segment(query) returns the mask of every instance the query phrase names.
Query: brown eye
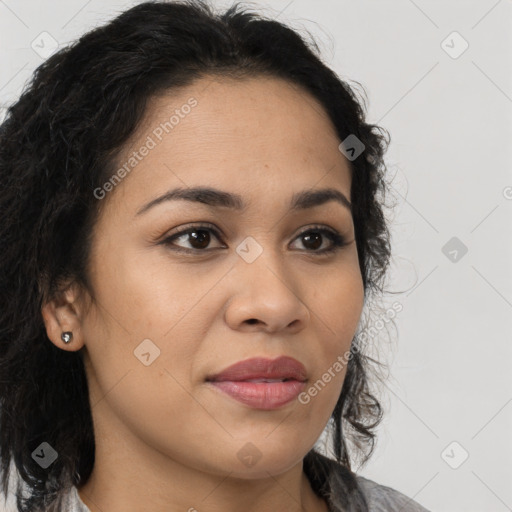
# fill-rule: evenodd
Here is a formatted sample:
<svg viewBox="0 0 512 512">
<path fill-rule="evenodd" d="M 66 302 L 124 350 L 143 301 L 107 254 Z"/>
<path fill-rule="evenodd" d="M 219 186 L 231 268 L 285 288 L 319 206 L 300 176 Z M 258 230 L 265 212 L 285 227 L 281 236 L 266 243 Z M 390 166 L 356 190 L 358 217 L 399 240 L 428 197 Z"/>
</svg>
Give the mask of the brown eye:
<svg viewBox="0 0 512 512">
<path fill-rule="evenodd" d="M 210 242 L 210 233 L 206 230 L 193 230 L 195 231 L 190 231 L 184 236 L 188 236 L 190 243 L 194 249 L 206 249 Z"/>
<path fill-rule="evenodd" d="M 319 255 L 333 253 L 348 243 L 343 236 L 336 232 L 325 228 L 319 227 L 317 228 L 311 228 L 301 233 L 296 239 L 302 239 L 303 246 L 306 247 L 307 251 L 315 253 Z M 319 250 L 325 239 L 330 240 L 331 244 L 329 247 Z"/>
<path fill-rule="evenodd" d="M 177 246 L 176 241 L 183 240 L 179 243 L 185 243 L 189 244 L 189 247 L 183 247 L 179 244 L 176 248 L 176 250 L 191 251 L 205 251 L 211 243 L 212 237 L 212 232 L 215 238 L 219 239 L 219 236 L 214 229 L 204 226 L 198 226 L 181 231 L 163 240 L 164 245 Z"/>
<path fill-rule="evenodd" d="M 308 249 L 317 250 L 322 245 L 323 237 L 319 232 L 310 232 L 310 233 L 303 235 L 302 234 L 304 246 L 308 248 Z"/>
</svg>

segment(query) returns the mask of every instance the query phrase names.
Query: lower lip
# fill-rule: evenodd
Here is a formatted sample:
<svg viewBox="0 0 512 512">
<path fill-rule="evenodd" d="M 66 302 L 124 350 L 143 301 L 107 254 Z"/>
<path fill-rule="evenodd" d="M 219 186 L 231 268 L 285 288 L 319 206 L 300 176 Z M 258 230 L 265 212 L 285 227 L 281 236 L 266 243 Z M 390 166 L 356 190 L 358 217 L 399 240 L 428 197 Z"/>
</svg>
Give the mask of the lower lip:
<svg viewBox="0 0 512 512">
<path fill-rule="evenodd" d="M 271 382 L 267 383 L 263 382 L 258 383 L 242 381 L 211 381 L 210 383 L 223 392 L 240 402 L 244 404 L 257 409 L 270 410 L 276 409 L 294 400 L 306 386 L 305 382 L 301 382 L 296 380 L 291 380 L 284 382 Z"/>
</svg>

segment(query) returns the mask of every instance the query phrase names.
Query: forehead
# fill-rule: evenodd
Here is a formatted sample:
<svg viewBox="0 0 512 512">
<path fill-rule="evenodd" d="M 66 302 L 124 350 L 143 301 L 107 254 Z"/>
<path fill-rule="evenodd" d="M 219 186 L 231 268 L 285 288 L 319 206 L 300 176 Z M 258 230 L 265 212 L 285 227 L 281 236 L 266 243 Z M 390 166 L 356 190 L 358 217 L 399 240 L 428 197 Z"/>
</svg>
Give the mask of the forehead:
<svg viewBox="0 0 512 512">
<path fill-rule="evenodd" d="M 325 110 L 315 98 L 298 86 L 278 78 L 258 77 L 240 79 L 206 76 L 189 86 L 153 97 L 148 103 L 144 116 L 135 134 L 117 158 L 117 166 L 128 165 L 130 173 L 116 189 L 125 189 L 122 195 L 129 194 L 131 190 L 137 190 L 137 195 L 147 198 L 174 186 L 220 185 L 244 195 L 249 195 L 252 191 L 276 193 L 288 189 L 339 184 L 348 197 L 350 190 L 350 167 L 338 148 L 340 142 L 335 129 Z M 145 145 L 148 149 L 135 163 L 134 152 L 139 152 Z"/>
</svg>

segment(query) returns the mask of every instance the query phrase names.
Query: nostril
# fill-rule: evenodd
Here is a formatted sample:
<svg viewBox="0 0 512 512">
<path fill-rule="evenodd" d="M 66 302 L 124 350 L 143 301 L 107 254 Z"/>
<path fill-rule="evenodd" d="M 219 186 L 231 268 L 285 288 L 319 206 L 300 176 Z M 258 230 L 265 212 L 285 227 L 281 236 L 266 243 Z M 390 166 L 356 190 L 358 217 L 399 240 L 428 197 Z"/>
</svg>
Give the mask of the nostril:
<svg viewBox="0 0 512 512">
<path fill-rule="evenodd" d="M 256 319 L 250 319 L 246 321 L 250 324 L 258 323 L 257 322 L 259 321 Z"/>
</svg>

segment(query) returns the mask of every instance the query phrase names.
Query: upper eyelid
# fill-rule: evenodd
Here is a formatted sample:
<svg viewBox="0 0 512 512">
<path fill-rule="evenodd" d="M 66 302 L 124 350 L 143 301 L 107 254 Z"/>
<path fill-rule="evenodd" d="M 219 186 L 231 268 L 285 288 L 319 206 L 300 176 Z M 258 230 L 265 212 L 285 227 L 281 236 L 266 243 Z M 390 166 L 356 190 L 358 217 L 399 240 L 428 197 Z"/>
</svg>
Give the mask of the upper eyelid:
<svg viewBox="0 0 512 512">
<path fill-rule="evenodd" d="M 162 239 L 165 241 L 166 239 L 182 236 L 188 234 L 189 231 L 194 230 L 209 230 L 213 232 L 216 236 L 221 234 L 218 228 L 217 228 L 212 225 L 207 224 L 209 223 L 203 224 L 195 224 L 193 223 L 189 225 L 185 225 L 185 227 L 180 228 L 180 230 L 170 234 L 165 234 Z M 220 236 L 217 237 L 220 238 Z"/>
<path fill-rule="evenodd" d="M 197 224 L 192 222 L 191 224 L 187 224 L 178 231 L 169 235 L 169 236 L 173 236 L 185 233 L 192 229 L 198 229 L 196 230 L 207 229 L 218 233 L 222 232 L 216 226 L 205 223 L 201 223 Z M 339 231 L 334 228 L 317 223 L 306 227 L 299 232 L 299 234 L 314 228 L 321 229 L 325 229 L 335 233 Z"/>
</svg>

